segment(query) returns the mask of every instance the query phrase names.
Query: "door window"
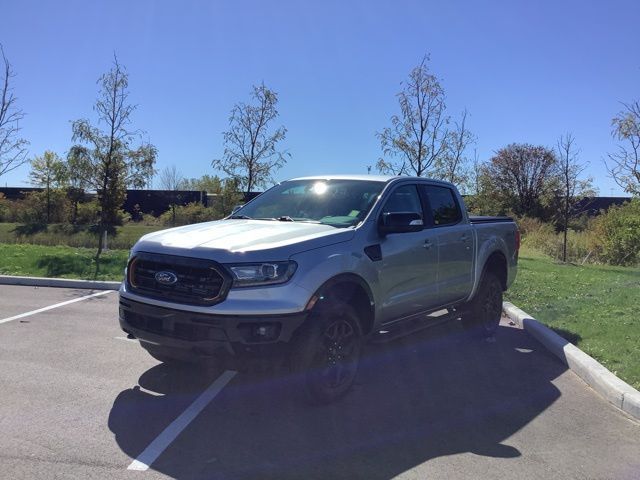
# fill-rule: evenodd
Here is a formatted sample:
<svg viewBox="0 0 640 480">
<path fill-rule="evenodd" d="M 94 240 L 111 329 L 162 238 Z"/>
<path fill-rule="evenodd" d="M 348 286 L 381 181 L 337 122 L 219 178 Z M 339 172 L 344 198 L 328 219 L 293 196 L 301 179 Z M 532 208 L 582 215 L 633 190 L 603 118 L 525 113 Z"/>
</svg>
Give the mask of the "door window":
<svg viewBox="0 0 640 480">
<path fill-rule="evenodd" d="M 382 214 L 393 213 L 418 213 L 422 219 L 423 217 L 421 204 L 419 195 L 415 185 L 406 185 L 396 188 L 386 202 L 382 209 Z"/>
</svg>

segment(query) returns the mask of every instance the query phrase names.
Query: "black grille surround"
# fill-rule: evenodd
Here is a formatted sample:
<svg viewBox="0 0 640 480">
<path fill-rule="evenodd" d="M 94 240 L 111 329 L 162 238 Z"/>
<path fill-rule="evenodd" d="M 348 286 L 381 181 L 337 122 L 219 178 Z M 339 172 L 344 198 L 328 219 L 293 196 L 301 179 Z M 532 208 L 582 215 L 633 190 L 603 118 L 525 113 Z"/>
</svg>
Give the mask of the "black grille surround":
<svg viewBox="0 0 640 480">
<path fill-rule="evenodd" d="M 221 265 L 214 261 L 205 259 L 144 252 L 137 252 L 129 261 L 127 269 L 127 287 L 131 292 L 146 297 L 178 303 L 193 305 L 204 305 L 209 306 L 219 303 L 225 299 L 232 284 L 232 279 L 230 275 Z M 170 272 L 178 278 L 174 284 L 163 284 L 158 282 L 155 277 L 157 272 Z"/>
</svg>

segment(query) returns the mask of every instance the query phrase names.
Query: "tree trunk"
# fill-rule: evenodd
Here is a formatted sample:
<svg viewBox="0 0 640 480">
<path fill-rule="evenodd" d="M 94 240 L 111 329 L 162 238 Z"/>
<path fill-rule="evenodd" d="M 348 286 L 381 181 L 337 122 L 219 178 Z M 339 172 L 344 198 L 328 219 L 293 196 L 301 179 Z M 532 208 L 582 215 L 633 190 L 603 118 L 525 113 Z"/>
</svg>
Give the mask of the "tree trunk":
<svg viewBox="0 0 640 480">
<path fill-rule="evenodd" d="M 562 260 L 565 264 L 567 261 L 567 235 L 569 215 L 569 202 L 568 191 L 565 197 L 565 202 L 563 214 L 563 247 Z"/>
<path fill-rule="evenodd" d="M 94 279 L 97 279 L 100 271 L 100 256 L 102 252 L 103 248 L 103 244 L 102 242 L 104 234 L 106 230 L 106 226 L 101 218 L 99 223 L 98 230 L 98 244 L 96 253 L 95 258 L 95 264 L 96 264 L 95 268 Z"/>
<path fill-rule="evenodd" d="M 47 200 L 46 198 L 47 204 L 47 215 L 46 220 L 47 226 L 50 222 L 50 211 L 51 207 L 50 196 L 50 188 L 48 184 L 46 190 L 46 194 Z"/>
</svg>

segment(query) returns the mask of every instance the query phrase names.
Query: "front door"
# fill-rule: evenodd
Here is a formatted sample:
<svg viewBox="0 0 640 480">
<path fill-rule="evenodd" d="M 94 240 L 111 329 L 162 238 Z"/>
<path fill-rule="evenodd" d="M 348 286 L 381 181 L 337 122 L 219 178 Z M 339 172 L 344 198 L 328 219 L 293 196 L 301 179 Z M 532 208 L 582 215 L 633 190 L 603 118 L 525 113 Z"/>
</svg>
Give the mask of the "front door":
<svg viewBox="0 0 640 480">
<path fill-rule="evenodd" d="M 381 314 L 383 323 L 428 310 L 438 304 L 438 288 L 437 269 L 438 255 L 437 238 L 432 228 L 416 232 L 395 233 L 387 234 L 380 242 L 382 260 L 378 265 L 382 297 Z M 398 186 L 385 202 L 379 215 L 402 212 L 409 213 L 418 213 L 424 222 L 425 218 L 416 184 Z"/>
</svg>

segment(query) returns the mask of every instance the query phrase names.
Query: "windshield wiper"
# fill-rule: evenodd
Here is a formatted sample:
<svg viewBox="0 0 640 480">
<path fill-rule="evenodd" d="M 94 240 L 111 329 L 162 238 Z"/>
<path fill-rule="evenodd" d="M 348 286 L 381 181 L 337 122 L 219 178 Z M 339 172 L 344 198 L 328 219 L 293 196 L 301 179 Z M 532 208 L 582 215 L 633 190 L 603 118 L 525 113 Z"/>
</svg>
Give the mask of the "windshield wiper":
<svg viewBox="0 0 640 480">
<path fill-rule="evenodd" d="M 253 218 L 245 215 L 232 215 L 227 218 L 229 219 L 251 219 Z"/>
<path fill-rule="evenodd" d="M 294 222 L 295 220 L 289 216 L 285 215 L 277 218 L 278 221 L 285 222 Z"/>
</svg>

